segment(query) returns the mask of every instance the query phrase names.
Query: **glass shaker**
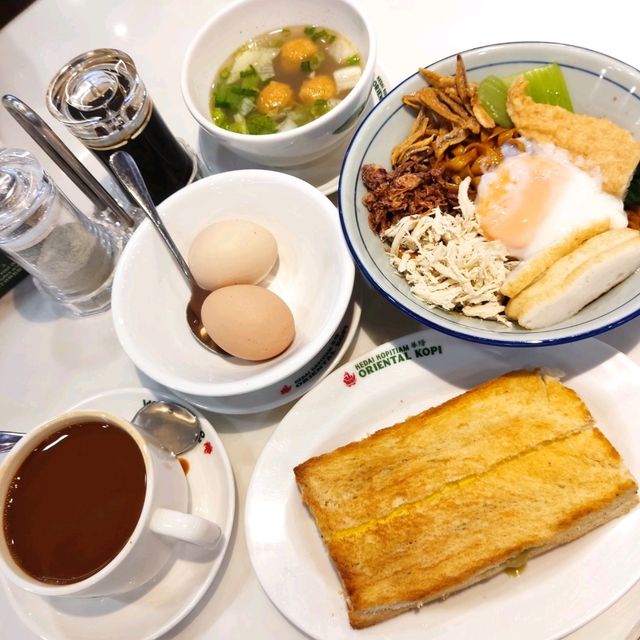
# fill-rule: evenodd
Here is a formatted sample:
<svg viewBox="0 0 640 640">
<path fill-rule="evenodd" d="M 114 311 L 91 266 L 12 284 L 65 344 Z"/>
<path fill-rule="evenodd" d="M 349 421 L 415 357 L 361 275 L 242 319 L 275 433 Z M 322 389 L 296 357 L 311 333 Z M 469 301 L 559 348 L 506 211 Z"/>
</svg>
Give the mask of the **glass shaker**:
<svg viewBox="0 0 640 640">
<path fill-rule="evenodd" d="M 121 249 L 123 238 L 118 230 L 92 221 L 80 212 L 57 187 L 36 159 L 28 151 L 0 148 L 0 248 L 34 277 L 35 284 L 42 291 L 48 294 L 76 315 L 83 316 L 109 309 L 114 268 Z"/>
<path fill-rule="evenodd" d="M 199 168 L 196 156 L 173 136 L 151 100 L 132 60 L 126 53 L 115 49 L 97 49 L 77 56 L 61 69 L 51 81 L 47 94 L 47 106 L 52 115 L 97 156 L 110 171 L 109 160 L 112 153 L 118 150 L 126 151 L 134 158 L 156 205 L 173 193 L 199 177 Z"/>
</svg>

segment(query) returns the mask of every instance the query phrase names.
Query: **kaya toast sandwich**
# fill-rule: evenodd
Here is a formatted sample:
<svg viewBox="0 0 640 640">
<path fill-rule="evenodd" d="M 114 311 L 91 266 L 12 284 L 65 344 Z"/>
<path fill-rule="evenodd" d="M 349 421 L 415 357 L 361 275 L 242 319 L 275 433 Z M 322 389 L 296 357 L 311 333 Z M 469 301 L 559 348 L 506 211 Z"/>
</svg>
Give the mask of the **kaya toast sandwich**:
<svg viewBox="0 0 640 640">
<path fill-rule="evenodd" d="M 342 582 L 350 623 L 355 629 L 370 626 L 481 581 L 509 567 L 521 566 L 527 559 L 576 538 L 637 505 L 637 484 L 623 465 L 618 453 L 596 427 L 588 410 L 576 393 L 541 372 L 516 371 L 481 385 L 449 401 L 363 439 L 307 461 L 294 469 L 301 496 L 310 510 Z"/>
</svg>

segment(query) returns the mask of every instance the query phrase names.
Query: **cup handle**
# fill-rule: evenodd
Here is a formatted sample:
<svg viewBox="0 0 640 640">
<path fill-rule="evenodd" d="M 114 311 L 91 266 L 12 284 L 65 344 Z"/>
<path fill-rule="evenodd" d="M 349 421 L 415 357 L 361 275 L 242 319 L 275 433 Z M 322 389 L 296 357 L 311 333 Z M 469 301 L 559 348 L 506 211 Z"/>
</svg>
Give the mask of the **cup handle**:
<svg viewBox="0 0 640 640">
<path fill-rule="evenodd" d="M 150 526 L 151 530 L 158 534 L 170 537 L 209 549 L 214 548 L 221 536 L 221 529 L 217 524 L 201 517 L 165 508 L 157 508 L 151 519 Z"/>
</svg>

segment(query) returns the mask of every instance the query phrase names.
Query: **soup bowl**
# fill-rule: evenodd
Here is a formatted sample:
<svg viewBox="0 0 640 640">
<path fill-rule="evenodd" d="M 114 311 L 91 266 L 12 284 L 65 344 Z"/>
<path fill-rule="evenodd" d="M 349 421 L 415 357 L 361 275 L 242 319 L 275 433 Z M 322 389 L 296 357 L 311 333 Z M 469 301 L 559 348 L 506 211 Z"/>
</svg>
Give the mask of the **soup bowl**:
<svg viewBox="0 0 640 640">
<path fill-rule="evenodd" d="M 285 0 L 240 0 L 215 15 L 202 27 L 189 46 L 182 65 L 182 94 L 189 111 L 204 131 L 214 137 L 221 145 L 242 157 L 261 164 L 276 167 L 287 167 L 309 162 L 328 153 L 353 132 L 358 117 L 365 107 L 373 86 L 376 52 L 376 39 L 366 16 L 348 0 L 298 0 L 292 3 Z M 357 83 L 338 105 L 317 119 L 296 128 L 265 135 L 254 135 L 232 132 L 214 124 L 210 114 L 210 94 L 214 78 L 234 51 L 253 38 L 275 30 L 296 25 L 315 25 L 325 27 L 350 40 L 359 52 L 362 63 L 362 73 Z"/>
</svg>

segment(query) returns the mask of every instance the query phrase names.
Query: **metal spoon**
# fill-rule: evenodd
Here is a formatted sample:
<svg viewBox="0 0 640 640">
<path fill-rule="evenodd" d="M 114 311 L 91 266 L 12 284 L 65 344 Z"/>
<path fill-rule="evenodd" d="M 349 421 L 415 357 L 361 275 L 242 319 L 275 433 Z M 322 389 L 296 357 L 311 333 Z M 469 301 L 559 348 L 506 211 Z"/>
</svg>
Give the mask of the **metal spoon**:
<svg viewBox="0 0 640 640">
<path fill-rule="evenodd" d="M 6 452 L 13 448 L 13 447 L 25 434 L 23 433 L 7 431 L 0 431 L 0 453 Z"/>
<path fill-rule="evenodd" d="M 136 413 L 132 419 L 133 424 L 154 437 L 167 449 L 177 456 L 193 448 L 198 442 L 201 430 L 199 418 L 186 408 L 181 405 L 171 402 L 159 400 L 145 405 Z"/>
<path fill-rule="evenodd" d="M 177 456 L 191 449 L 197 444 L 201 430 L 200 422 L 197 416 L 181 405 L 168 401 L 158 400 L 145 405 L 132 417 L 132 423 L 155 438 L 167 449 Z M 0 431 L 0 453 L 9 451 L 25 434 L 16 432 Z"/>
<path fill-rule="evenodd" d="M 130 229 L 135 226 L 135 220 L 76 157 L 57 134 L 50 127 L 31 107 L 15 96 L 7 94 L 2 97 L 2 104 L 10 114 L 76 185 L 95 205 L 98 211 L 104 210 L 110 218 Z"/>
<path fill-rule="evenodd" d="M 109 162 L 113 172 L 127 192 L 134 200 L 152 223 L 162 238 L 182 273 L 190 288 L 191 294 L 186 311 L 187 322 L 191 332 L 197 341 L 208 350 L 219 355 L 229 355 L 215 344 L 208 334 L 202 322 L 201 315 L 202 304 L 210 292 L 199 287 L 186 262 L 174 242 L 161 219 L 149 194 L 143 179 L 133 158 L 127 152 L 119 151 L 111 155 Z"/>
</svg>

